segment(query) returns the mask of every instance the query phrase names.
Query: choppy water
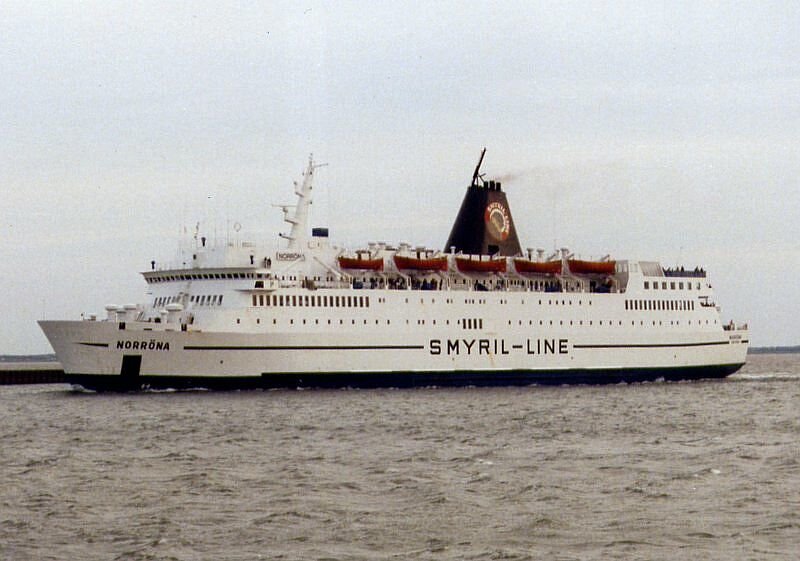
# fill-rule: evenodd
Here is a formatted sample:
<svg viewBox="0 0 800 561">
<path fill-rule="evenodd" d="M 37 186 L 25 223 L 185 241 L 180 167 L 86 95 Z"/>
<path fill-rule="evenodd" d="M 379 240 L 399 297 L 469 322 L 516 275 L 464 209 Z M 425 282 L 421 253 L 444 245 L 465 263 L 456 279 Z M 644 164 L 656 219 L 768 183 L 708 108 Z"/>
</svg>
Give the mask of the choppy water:
<svg viewBox="0 0 800 561">
<path fill-rule="evenodd" d="M 725 381 L 598 387 L 205 393 L 201 392 L 106 395 L 72 393 L 64 386 L 0 387 L 0 559 L 231 559 L 796 559 L 800 542 L 800 355 L 753 355 L 744 371 Z"/>
</svg>

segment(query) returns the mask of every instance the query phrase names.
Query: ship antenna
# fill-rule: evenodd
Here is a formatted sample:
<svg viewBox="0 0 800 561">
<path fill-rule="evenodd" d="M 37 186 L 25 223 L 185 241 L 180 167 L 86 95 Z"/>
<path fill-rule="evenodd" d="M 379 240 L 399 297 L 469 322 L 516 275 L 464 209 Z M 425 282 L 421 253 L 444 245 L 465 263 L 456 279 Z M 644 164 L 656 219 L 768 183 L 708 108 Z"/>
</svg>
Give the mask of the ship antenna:
<svg viewBox="0 0 800 561">
<path fill-rule="evenodd" d="M 480 168 L 486 152 L 485 146 L 482 150 L 479 160 L 474 171 L 472 182 L 471 186 L 475 187 L 479 186 L 478 183 L 479 180 L 483 181 L 480 172 Z"/>
</svg>

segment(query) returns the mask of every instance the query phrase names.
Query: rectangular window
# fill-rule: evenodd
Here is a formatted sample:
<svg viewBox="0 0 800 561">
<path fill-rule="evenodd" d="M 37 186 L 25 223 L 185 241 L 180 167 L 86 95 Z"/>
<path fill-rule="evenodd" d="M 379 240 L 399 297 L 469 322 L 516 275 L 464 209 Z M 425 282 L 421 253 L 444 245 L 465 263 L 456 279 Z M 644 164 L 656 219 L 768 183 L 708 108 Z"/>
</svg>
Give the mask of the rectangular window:
<svg viewBox="0 0 800 561">
<path fill-rule="evenodd" d="M 252 304 L 253 306 L 257 306 L 257 295 L 254 294 L 252 297 Z"/>
<path fill-rule="evenodd" d="M 644 289 L 649 289 L 649 281 L 644 281 Z"/>
</svg>

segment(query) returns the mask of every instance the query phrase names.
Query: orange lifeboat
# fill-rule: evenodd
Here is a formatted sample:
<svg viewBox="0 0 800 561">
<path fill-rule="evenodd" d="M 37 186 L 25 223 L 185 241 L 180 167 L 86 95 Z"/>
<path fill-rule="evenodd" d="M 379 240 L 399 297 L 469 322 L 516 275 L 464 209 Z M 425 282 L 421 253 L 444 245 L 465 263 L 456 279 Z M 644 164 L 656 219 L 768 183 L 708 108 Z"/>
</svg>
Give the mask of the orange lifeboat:
<svg viewBox="0 0 800 561">
<path fill-rule="evenodd" d="M 574 274 L 597 275 L 609 275 L 614 274 L 616 261 L 590 261 L 574 260 L 570 259 L 568 262 L 570 272 Z"/>
<path fill-rule="evenodd" d="M 447 271 L 448 267 L 447 256 L 436 257 L 421 258 L 406 256 L 394 255 L 393 259 L 398 269 L 402 270 L 425 271 Z"/>
<path fill-rule="evenodd" d="M 514 261 L 515 267 L 518 273 L 527 274 L 560 274 L 562 271 L 562 264 L 560 260 L 554 261 L 544 261 L 538 262 L 525 259 L 515 259 Z"/>
<path fill-rule="evenodd" d="M 373 259 L 363 258 L 360 254 L 356 257 L 350 257 L 340 256 L 338 259 L 339 266 L 343 269 L 367 270 L 376 271 L 383 271 L 384 263 L 382 258 Z"/>
<path fill-rule="evenodd" d="M 492 259 L 486 260 L 472 259 L 464 257 L 456 257 L 456 266 L 460 272 L 469 273 L 498 273 L 506 271 L 506 259 Z"/>
</svg>

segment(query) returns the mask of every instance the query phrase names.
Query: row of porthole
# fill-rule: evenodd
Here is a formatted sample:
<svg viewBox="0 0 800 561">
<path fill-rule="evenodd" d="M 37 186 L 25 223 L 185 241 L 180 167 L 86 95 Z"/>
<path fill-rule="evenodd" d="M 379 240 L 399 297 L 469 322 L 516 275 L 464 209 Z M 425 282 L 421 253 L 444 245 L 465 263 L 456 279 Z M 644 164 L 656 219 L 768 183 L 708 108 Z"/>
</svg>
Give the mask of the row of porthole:
<svg viewBox="0 0 800 561">
<path fill-rule="evenodd" d="M 483 319 L 477 319 L 471 320 L 458 320 L 457 324 L 467 329 L 483 329 Z M 372 325 L 371 321 L 367 319 L 359 320 L 351 319 L 350 325 L 355 325 L 363 323 L 363 325 Z M 616 323 L 612 320 L 608 320 L 604 325 L 604 320 L 598 320 L 599 326 L 604 326 L 613 327 Z M 578 326 L 584 326 L 584 320 L 569 320 L 568 326 L 574 326 L 576 321 Z M 556 325 L 553 320 L 548 320 L 549 324 L 545 324 L 545 320 L 538 320 L 538 325 L 543 326 L 547 325 L 552 326 Z M 709 320 L 699 320 L 695 325 L 711 325 Z M 660 326 L 665 325 L 663 321 L 652 320 L 652 326 Z M 416 325 L 426 325 L 426 319 L 416 319 Z M 681 324 L 680 320 L 671 320 L 669 325 L 679 326 Z M 302 325 L 311 325 L 310 320 L 304 319 L 300 320 Z M 327 325 L 337 325 L 333 319 L 327 319 Z M 345 325 L 346 323 L 344 319 L 338 319 L 338 325 Z M 564 320 L 559 320 L 558 326 L 562 326 L 567 325 Z M 375 319 L 374 325 L 382 325 L 381 320 Z M 450 320 L 445 320 L 445 324 L 438 324 L 438 325 L 450 326 Z M 289 325 L 295 325 L 295 320 L 291 318 L 288 322 Z M 320 319 L 315 319 L 313 325 L 320 325 Z M 528 326 L 534 326 L 534 320 L 528 320 Z M 587 320 L 589 326 L 594 326 L 594 320 Z M 277 318 L 272 318 L 272 324 L 277 326 Z M 431 325 L 437 325 L 437 320 L 429 320 Z M 525 325 L 523 320 L 518 320 L 518 325 L 521 326 Z M 385 319 L 385 325 L 391 325 L 391 320 Z M 405 319 L 405 325 L 411 325 L 411 320 Z M 261 325 L 261 318 L 256 318 L 256 324 Z M 618 326 L 623 326 L 623 320 L 618 320 Z M 241 324 L 241 318 L 236 318 L 236 323 Z M 508 319 L 508 326 L 513 325 L 513 321 Z M 644 326 L 644 321 L 640 320 L 639 326 Z M 636 326 L 636 321 L 631 321 L 631 326 Z M 692 320 L 688 320 L 688 325 L 692 325 Z M 713 320 L 713 324 L 717 324 L 717 320 Z"/>
<path fill-rule="evenodd" d="M 653 326 L 659 325 L 660 326 L 664 325 L 663 320 L 653 320 L 652 323 Z M 698 320 L 696 325 L 710 324 L 710 320 Z M 670 320 L 670 325 L 681 325 L 680 320 Z M 614 320 L 608 320 L 605 325 L 610 326 L 608 327 L 614 326 Z M 584 320 L 577 320 L 577 326 L 584 326 Z M 576 320 L 569 320 L 568 326 L 574 326 Z M 545 320 L 539 320 L 538 325 L 543 327 Z M 564 320 L 558 320 L 560 326 L 566 325 Z M 534 326 L 533 320 L 528 320 L 528 326 Z M 600 326 L 604 326 L 604 320 L 599 320 L 598 322 Z M 524 324 L 523 320 L 518 320 L 518 325 L 523 326 Z M 587 320 L 589 326 L 593 326 L 593 320 Z M 623 320 L 617 320 L 619 326 L 623 325 Z M 513 321 L 508 319 L 508 324 L 509 326 L 513 325 Z M 553 320 L 549 320 L 549 325 L 555 325 Z M 639 326 L 644 326 L 644 321 L 640 320 Z M 636 322 L 632 320 L 630 325 L 635 326 Z M 688 320 L 688 325 L 692 325 L 692 320 Z M 716 324 L 718 320 L 714 320 L 713 323 Z"/>
<path fill-rule="evenodd" d="M 573 300 L 560 300 L 551 300 L 547 300 L 547 305 L 551 305 L 573 306 Z M 467 305 L 482 304 L 487 304 L 487 299 L 466 299 L 462 302 Z M 502 305 L 515 305 L 515 302 L 511 302 L 507 299 L 501 299 L 493 304 Z M 450 304 L 454 303 L 453 299 L 446 299 L 445 303 Z M 578 300 L 576 305 L 582 306 L 583 302 L 582 300 Z M 538 301 L 538 305 L 544 305 L 544 301 L 540 299 Z M 436 299 L 431 299 L 430 304 L 436 304 Z M 420 304 L 424 304 L 425 300 L 420 297 Z M 404 303 L 409 304 L 409 298 L 405 298 Z M 525 301 L 524 299 L 520 301 L 520 305 L 525 305 Z M 592 300 L 587 301 L 587 305 L 592 306 Z"/>
</svg>

